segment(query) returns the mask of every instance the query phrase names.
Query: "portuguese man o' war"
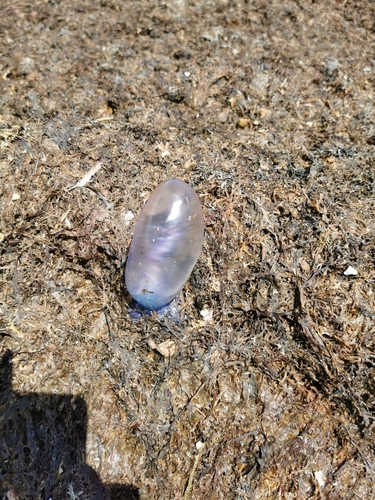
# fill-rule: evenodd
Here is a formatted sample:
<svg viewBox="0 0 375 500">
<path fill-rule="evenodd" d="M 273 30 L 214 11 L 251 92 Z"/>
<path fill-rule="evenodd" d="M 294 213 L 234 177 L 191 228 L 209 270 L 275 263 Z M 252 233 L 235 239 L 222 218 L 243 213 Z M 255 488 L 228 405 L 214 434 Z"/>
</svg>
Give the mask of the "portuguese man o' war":
<svg viewBox="0 0 375 500">
<path fill-rule="evenodd" d="M 131 296 L 146 309 L 155 310 L 167 305 L 181 290 L 188 279 L 201 252 L 204 233 L 204 223 L 202 207 L 196 193 L 183 181 L 176 179 L 171 179 L 160 183 L 151 194 L 140 215 L 135 228 L 126 264 L 125 275 L 126 286 Z"/>
</svg>

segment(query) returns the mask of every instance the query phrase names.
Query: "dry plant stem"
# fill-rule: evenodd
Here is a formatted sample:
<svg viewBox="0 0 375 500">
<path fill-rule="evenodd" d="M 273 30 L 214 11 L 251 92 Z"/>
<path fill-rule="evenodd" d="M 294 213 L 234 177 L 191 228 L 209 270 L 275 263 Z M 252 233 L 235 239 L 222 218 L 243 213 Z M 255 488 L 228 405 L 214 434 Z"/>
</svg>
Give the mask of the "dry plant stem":
<svg viewBox="0 0 375 500">
<path fill-rule="evenodd" d="M 206 443 L 202 443 L 202 444 L 197 453 L 195 457 L 193 465 L 189 474 L 189 478 L 187 486 L 184 495 L 184 500 L 189 500 L 191 497 L 191 492 L 193 484 L 195 472 L 198 466 L 205 448 Z"/>
</svg>

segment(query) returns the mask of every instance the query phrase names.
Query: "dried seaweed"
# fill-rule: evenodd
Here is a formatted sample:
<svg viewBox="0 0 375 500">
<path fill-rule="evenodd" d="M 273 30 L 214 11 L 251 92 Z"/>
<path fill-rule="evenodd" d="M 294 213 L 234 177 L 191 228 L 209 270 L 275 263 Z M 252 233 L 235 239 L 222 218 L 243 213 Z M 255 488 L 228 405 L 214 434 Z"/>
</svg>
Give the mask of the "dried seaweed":
<svg viewBox="0 0 375 500">
<path fill-rule="evenodd" d="M 375 243 L 374 78 L 375 6 L 372 2 L 234 2 L 150 2 L 146 0 L 48 3 L 39 0 L 30 4 L 6 1 L 1 5 L 0 217 L 0 338 L 4 372 L 12 365 L 13 374 L 2 378 L 0 431 L 1 441 L 0 492 L 7 499 L 51 498 L 260 499 L 330 499 L 374 498 L 375 320 Z M 128 311 L 132 301 L 124 287 L 123 270 L 134 222 L 148 196 L 160 181 L 177 176 L 193 186 L 205 207 L 206 235 L 202 255 L 179 299 L 179 321 L 153 314 L 134 320 Z M 358 272 L 354 277 L 344 274 L 349 265 Z"/>
</svg>

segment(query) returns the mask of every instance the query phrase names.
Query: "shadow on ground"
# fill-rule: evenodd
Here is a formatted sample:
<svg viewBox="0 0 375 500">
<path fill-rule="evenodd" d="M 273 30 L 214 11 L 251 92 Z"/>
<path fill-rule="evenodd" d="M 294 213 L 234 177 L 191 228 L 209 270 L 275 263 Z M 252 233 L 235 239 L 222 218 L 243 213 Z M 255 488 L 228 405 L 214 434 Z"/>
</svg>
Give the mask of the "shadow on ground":
<svg viewBox="0 0 375 500">
<path fill-rule="evenodd" d="M 70 395 L 39 393 L 20 394 L 12 390 L 12 352 L 8 350 L 1 359 L 0 372 L 0 498 L 16 500 L 33 499 L 58 500 L 64 498 L 86 500 L 139 500 L 138 490 L 132 486 L 119 484 L 103 485 L 98 475 L 85 461 L 87 422 L 87 413 L 86 404 L 83 398 Z"/>
</svg>

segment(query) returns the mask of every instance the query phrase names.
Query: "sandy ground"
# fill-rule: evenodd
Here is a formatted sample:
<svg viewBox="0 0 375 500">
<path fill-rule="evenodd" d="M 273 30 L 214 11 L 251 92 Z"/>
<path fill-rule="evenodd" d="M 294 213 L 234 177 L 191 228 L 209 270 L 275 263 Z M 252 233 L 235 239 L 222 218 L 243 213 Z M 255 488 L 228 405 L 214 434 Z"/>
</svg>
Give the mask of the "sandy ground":
<svg viewBox="0 0 375 500">
<path fill-rule="evenodd" d="M 5 500 L 46 499 L 260 499 L 375 499 L 375 363 L 375 222 L 375 105 L 375 3 L 368 1 L 167 0 L 1 1 L 0 6 L 0 315 L 1 381 L 0 418 L 0 494 Z M 134 322 L 129 314 L 130 298 L 124 286 L 123 270 L 136 218 L 150 193 L 161 181 L 178 176 L 196 190 L 204 208 L 206 231 L 202 254 L 178 301 L 179 321 L 154 315 Z"/>
</svg>

